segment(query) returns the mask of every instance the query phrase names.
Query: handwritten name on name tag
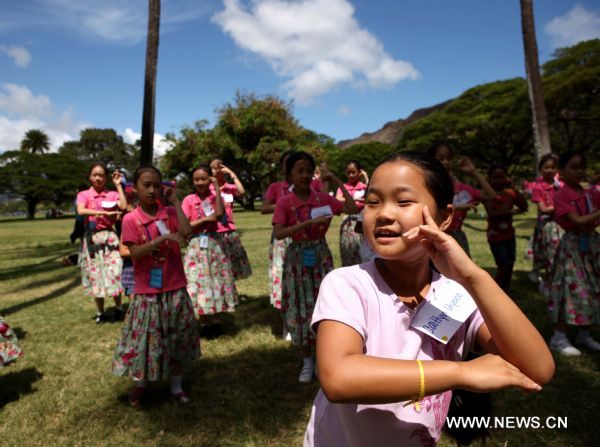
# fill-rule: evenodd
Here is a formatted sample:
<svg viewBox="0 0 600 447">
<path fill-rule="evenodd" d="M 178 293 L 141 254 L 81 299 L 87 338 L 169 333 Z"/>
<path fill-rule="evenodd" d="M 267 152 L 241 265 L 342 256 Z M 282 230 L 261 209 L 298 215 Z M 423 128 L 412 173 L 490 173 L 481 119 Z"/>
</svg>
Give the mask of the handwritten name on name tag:
<svg viewBox="0 0 600 447">
<path fill-rule="evenodd" d="M 432 289 L 428 295 L 428 300 L 424 302 L 411 322 L 411 326 L 424 333 L 445 344 L 449 341 L 459 328 L 470 316 L 476 309 L 476 304 L 466 290 L 456 283 L 447 279 L 443 279 L 437 284 Z"/>
<path fill-rule="evenodd" d="M 322 206 L 311 209 L 310 215 L 312 219 L 314 219 L 321 216 L 332 216 L 333 214 L 331 207 L 328 205 L 324 205 L 326 206 Z"/>
</svg>

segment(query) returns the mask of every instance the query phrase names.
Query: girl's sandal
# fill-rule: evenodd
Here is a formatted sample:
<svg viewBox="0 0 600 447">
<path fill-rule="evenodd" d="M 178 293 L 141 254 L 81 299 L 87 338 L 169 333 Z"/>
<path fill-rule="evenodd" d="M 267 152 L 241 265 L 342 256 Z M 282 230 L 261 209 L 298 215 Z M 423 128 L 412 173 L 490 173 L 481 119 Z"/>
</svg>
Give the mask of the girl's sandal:
<svg viewBox="0 0 600 447">
<path fill-rule="evenodd" d="M 185 392 L 181 391 L 181 392 L 174 394 L 172 394 L 172 398 L 176 400 L 178 402 L 185 404 L 191 401 L 190 400 L 190 399 Z"/>
<path fill-rule="evenodd" d="M 129 405 L 133 407 L 137 407 L 140 405 L 142 397 L 144 396 L 146 389 L 145 387 L 135 387 L 130 391 L 128 399 Z"/>
</svg>

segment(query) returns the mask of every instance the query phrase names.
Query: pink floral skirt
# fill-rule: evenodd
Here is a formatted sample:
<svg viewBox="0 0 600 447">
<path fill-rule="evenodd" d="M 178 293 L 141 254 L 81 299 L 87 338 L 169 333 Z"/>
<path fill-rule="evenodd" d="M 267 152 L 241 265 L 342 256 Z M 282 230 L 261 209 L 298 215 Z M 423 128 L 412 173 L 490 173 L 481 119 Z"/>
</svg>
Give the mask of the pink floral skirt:
<svg viewBox="0 0 600 447">
<path fill-rule="evenodd" d="M 0 317 L 0 368 L 12 362 L 23 355 L 22 351 L 19 345 L 17 337 L 14 331 L 4 318 Z"/>
<path fill-rule="evenodd" d="M 85 295 L 95 298 L 117 297 L 122 291 L 121 279 L 122 259 L 119 253 L 119 240 L 116 234 L 111 230 L 102 230 L 94 233 L 83 238 L 80 263 L 81 267 L 82 283 Z"/>
</svg>

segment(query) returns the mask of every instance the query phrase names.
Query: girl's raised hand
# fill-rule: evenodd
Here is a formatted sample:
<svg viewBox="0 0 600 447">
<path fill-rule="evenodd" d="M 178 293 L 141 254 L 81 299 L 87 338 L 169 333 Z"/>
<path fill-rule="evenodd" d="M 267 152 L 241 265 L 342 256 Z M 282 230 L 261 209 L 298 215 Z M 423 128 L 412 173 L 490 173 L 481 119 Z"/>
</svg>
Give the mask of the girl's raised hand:
<svg viewBox="0 0 600 447">
<path fill-rule="evenodd" d="M 490 392 L 511 387 L 518 388 L 526 392 L 537 391 L 541 391 L 541 386 L 522 373 L 517 367 L 503 359 L 501 356 L 493 354 L 487 354 L 473 360 L 459 363 L 461 382 L 461 388 L 476 392 Z"/>
<path fill-rule="evenodd" d="M 463 172 L 467 173 L 471 173 L 475 171 L 476 169 L 475 165 L 473 163 L 468 157 L 464 156 L 459 159 L 458 164 L 459 169 Z"/>
<path fill-rule="evenodd" d="M 162 192 L 163 197 L 166 199 L 167 203 L 174 205 L 177 200 L 176 196 L 175 191 L 172 187 L 166 186 L 164 186 Z"/>
<path fill-rule="evenodd" d="M 433 263 L 440 273 L 449 278 L 461 283 L 465 281 L 473 275 L 479 269 L 467 255 L 454 238 L 440 230 L 437 224 L 431 215 L 427 206 L 423 206 L 423 216 L 424 224 L 413 228 L 402 235 L 409 240 L 417 240 L 423 245 Z"/>
<path fill-rule="evenodd" d="M 117 186 L 121 184 L 122 178 L 122 174 L 118 171 L 114 171 L 112 174 L 112 180 L 115 186 Z"/>
</svg>

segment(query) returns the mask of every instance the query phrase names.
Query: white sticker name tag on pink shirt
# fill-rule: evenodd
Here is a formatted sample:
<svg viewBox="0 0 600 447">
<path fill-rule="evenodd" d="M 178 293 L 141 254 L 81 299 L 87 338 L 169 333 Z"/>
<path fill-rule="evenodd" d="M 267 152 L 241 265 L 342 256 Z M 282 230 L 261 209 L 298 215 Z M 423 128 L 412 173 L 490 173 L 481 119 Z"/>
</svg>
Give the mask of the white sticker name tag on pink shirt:
<svg viewBox="0 0 600 447">
<path fill-rule="evenodd" d="M 329 205 L 325 205 L 323 206 L 318 207 L 311 209 L 310 213 L 311 219 L 314 219 L 321 216 L 332 216 L 333 214 L 331 207 Z"/>
<path fill-rule="evenodd" d="M 117 201 L 102 201 L 101 204 L 102 208 L 105 209 L 110 209 L 116 206 L 117 205 Z"/>
<path fill-rule="evenodd" d="M 453 200 L 453 205 L 464 205 L 470 203 L 473 199 L 473 198 L 469 192 L 465 190 L 463 190 L 454 195 Z"/>
<path fill-rule="evenodd" d="M 227 203 L 231 203 L 234 201 L 234 197 L 233 194 L 223 193 L 221 195 L 224 202 Z"/>
<path fill-rule="evenodd" d="M 357 200 L 362 199 L 365 195 L 365 190 L 358 190 L 360 191 L 355 191 L 353 194 L 353 199 Z"/>
<path fill-rule="evenodd" d="M 169 231 L 165 224 L 162 220 L 158 220 L 154 222 L 158 230 L 161 235 L 164 235 L 169 233 Z"/>
<path fill-rule="evenodd" d="M 435 283 L 435 288 L 432 288 L 428 296 L 428 300 L 423 303 L 412 320 L 411 326 L 424 333 L 445 344 L 449 341 L 459 328 L 470 316 L 477 308 L 475 303 L 471 297 L 461 285 L 447 279 L 443 279 Z"/>
<path fill-rule="evenodd" d="M 203 201 L 201 204 L 201 206 L 205 215 L 205 216 L 209 216 L 213 214 L 214 212 L 214 210 L 210 202 L 208 201 Z"/>
</svg>

